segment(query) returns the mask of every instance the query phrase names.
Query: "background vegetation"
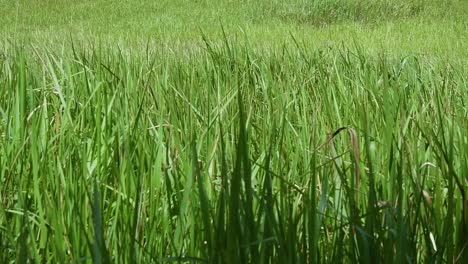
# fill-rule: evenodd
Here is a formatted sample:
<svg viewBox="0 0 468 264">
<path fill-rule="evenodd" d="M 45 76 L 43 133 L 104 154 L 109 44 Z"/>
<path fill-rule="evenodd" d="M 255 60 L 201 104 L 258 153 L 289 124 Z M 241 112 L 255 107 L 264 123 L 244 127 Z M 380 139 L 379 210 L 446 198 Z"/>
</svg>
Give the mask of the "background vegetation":
<svg viewBox="0 0 468 264">
<path fill-rule="evenodd" d="M 229 36 L 235 34 L 248 38 L 252 45 L 264 47 L 277 46 L 289 41 L 291 34 L 305 41 L 309 47 L 323 48 L 344 42 L 348 44 L 356 40 L 368 51 L 378 52 L 384 50 L 401 53 L 412 52 L 458 57 L 461 55 L 466 56 L 468 48 L 467 25 L 468 2 L 464 0 L 304 0 L 224 0 L 217 1 L 203 0 L 141 0 L 137 1 L 87 0 L 74 1 L 68 0 L 0 0 L 0 34 L 14 40 L 23 39 L 43 44 L 56 44 L 71 39 L 95 42 L 96 38 L 112 47 L 117 45 L 135 47 L 151 41 L 153 45 L 174 47 L 181 46 L 190 48 L 201 44 L 200 32 L 202 31 L 215 41 L 222 38 L 220 27 L 224 26 Z"/>
</svg>

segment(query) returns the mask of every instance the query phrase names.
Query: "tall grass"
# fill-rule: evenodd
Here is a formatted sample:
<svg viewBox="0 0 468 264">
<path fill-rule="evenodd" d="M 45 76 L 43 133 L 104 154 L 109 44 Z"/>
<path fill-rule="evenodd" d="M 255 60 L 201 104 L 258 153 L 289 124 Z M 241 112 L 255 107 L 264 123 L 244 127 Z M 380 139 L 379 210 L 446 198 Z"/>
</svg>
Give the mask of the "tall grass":
<svg viewBox="0 0 468 264">
<path fill-rule="evenodd" d="M 0 188 L 2 197 L 0 215 L 0 263 L 51 262 L 140 263 L 155 262 L 272 263 L 358 262 L 367 263 L 463 262 L 468 259 L 468 199 L 465 195 L 468 178 L 467 64 L 446 62 L 442 58 L 367 56 L 359 49 L 308 50 L 301 44 L 280 49 L 254 50 L 243 44 L 227 41 L 221 45 L 207 44 L 201 52 L 179 54 L 164 50 L 128 51 L 118 48 L 69 48 L 68 52 L 4 45 L 0 53 Z"/>
</svg>

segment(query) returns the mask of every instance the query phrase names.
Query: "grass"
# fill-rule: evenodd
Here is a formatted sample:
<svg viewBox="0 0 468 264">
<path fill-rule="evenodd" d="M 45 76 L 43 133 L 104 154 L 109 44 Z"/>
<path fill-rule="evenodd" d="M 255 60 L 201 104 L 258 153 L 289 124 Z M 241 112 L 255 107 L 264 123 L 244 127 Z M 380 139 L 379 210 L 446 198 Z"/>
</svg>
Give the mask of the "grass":
<svg viewBox="0 0 468 264">
<path fill-rule="evenodd" d="M 147 54 L 125 54 L 117 50 L 76 50 L 72 57 L 52 52 L 35 54 L 13 47 L 3 54 L 1 108 L 1 165 L 3 260 L 27 258 L 57 262 L 112 258 L 112 262 L 184 261 L 237 262 L 345 262 L 378 260 L 392 262 L 450 261 L 458 258 L 457 236 L 465 236 L 461 190 L 466 187 L 467 153 L 466 65 L 452 65 L 442 62 L 430 63 L 413 56 L 392 61 L 385 56 L 365 57 L 356 50 L 312 51 L 301 49 L 254 51 L 227 43 L 221 46 L 208 45 L 205 51 L 183 57 L 174 56 L 149 50 Z M 360 184 L 355 180 L 358 173 L 361 179 Z"/>
<path fill-rule="evenodd" d="M 449 1 L 441 8 L 436 1 L 369 1 L 369 5 L 351 0 L 317 2 L 229 1 L 161 2 L 121 3 L 107 13 L 111 1 L 0 1 L 0 30 L 7 38 L 0 45 L 0 263 L 318 263 L 465 263 L 468 258 L 468 133 L 466 37 L 465 1 Z M 159 24 L 149 21 L 152 13 L 158 14 Z M 15 11 L 16 16 L 2 16 Z"/>
<path fill-rule="evenodd" d="M 271 0 L 211 1 L 205 0 L 191 1 L 183 0 L 167 1 L 120 1 L 118 5 L 111 1 L 106 0 L 88 1 L 71 1 L 67 0 L 53 1 L 16 1 L 0 0 L 0 36 L 17 40 L 53 45 L 62 43 L 72 37 L 76 40 L 95 42 L 95 39 L 108 42 L 111 47 L 118 43 L 129 47 L 144 46 L 149 39 L 156 44 L 173 48 L 177 46 L 191 47 L 204 44 L 199 40 L 201 31 L 213 40 L 222 39 L 221 24 L 229 34 L 244 34 L 254 46 L 278 46 L 290 40 L 290 34 L 302 39 L 310 46 L 322 48 L 341 42 L 349 43 L 356 39 L 365 49 L 377 53 L 382 50 L 405 54 L 409 51 L 427 54 L 438 54 L 456 58 L 467 55 L 468 46 L 466 13 L 468 12 L 468 4 L 463 0 L 366 0 L 362 1 L 350 0 L 329 0 L 315 1 L 297 0 L 279 1 Z"/>
</svg>

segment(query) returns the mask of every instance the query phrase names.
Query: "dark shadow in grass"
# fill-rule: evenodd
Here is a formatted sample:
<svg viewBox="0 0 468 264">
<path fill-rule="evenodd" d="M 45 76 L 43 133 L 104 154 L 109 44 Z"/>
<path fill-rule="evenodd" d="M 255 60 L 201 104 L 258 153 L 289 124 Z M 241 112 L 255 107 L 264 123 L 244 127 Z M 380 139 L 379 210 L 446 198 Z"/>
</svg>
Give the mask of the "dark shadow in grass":
<svg viewBox="0 0 468 264">
<path fill-rule="evenodd" d="M 405 19 L 419 16 L 424 10 L 424 5 L 418 1 L 410 1 L 404 2 L 396 1 L 369 1 L 367 0 L 359 2 L 344 0 L 332 0 L 330 1 L 321 1 L 305 2 L 294 5 L 278 5 L 266 7 L 265 10 L 269 17 L 276 17 L 285 22 L 309 25 L 319 27 L 325 27 L 333 24 L 354 22 L 364 24 L 378 24 L 383 22 L 401 19 Z"/>
</svg>

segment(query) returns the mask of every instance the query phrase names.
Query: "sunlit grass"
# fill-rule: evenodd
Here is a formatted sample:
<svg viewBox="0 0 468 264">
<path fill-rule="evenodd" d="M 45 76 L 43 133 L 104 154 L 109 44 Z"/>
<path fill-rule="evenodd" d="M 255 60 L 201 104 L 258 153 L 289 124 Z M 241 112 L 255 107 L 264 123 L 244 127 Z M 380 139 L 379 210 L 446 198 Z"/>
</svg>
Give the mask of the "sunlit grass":
<svg viewBox="0 0 468 264">
<path fill-rule="evenodd" d="M 83 0 L 79 1 L 61 0 L 33 0 L 29 1 L 13 0 L 0 0 L 0 38 L 16 41 L 21 40 L 29 42 L 60 46 L 71 38 L 82 41 L 102 42 L 114 47 L 117 43 L 136 48 L 149 40 L 156 45 L 173 47 L 200 45 L 200 32 L 214 40 L 222 38 L 221 27 L 224 27 L 228 35 L 245 35 L 253 45 L 262 47 L 271 46 L 278 48 L 283 42 L 287 42 L 292 34 L 312 47 L 325 48 L 331 45 L 348 44 L 356 41 L 366 49 L 376 53 L 381 50 L 402 54 L 413 52 L 438 55 L 456 58 L 467 55 L 468 46 L 467 25 L 468 2 L 464 0 L 323 0 L 316 1 L 304 0 L 220 0 L 216 1 L 208 0 L 142 0 L 138 1 L 122 0 L 117 3 L 107 0 Z"/>
<path fill-rule="evenodd" d="M 307 49 L 299 40 L 284 48 L 251 49 L 246 43 L 226 40 L 222 45 L 208 41 L 195 52 L 177 53 L 169 49 L 123 50 L 116 47 L 65 47 L 61 50 L 47 50 L 37 47 L 3 44 L 0 59 L 0 185 L 2 198 L 0 214 L 0 263 L 28 261 L 59 263 L 88 261 L 117 263 L 122 262 L 309 263 L 320 262 L 405 263 L 463 261 L 466 257 L 468 212 L 466 192 L 468 168 L 467 64 L 436 57 L 387 55 L 372 56 L 357 48 Z"/>
</svg>

